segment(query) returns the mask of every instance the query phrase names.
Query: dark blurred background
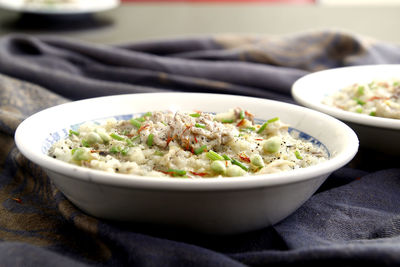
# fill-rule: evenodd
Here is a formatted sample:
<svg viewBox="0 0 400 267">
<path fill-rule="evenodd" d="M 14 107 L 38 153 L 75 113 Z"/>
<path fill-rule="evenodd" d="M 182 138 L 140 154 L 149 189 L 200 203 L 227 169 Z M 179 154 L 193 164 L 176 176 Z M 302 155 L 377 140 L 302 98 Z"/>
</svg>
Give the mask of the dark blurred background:
<svg viewBox="0 0 400 267">
<path fill-rule="evenodd" d="M 259 0 L 214 0 L 168 1 L 124 0 L 120 2 L 118 6 L 98 11 L 72 12 L 66 14 L 50 12 L 27 11 L 21 6 L 15 8 L 17 1 L 13 0 L 0 0 L 0 36 L 10 33 L 53 34 L 61 34 L 87 41 L 109 44 L 159 38 L 226 33 L 245 34 L 253 33 L 271 35 L 282 35 L 317 29 L 329 29 L 342 30 L 389 42 L 400 43 L 400 36 L 395 34 L 400 27 L 400 20 L 398 15 L 400 10 L 400 1 L 396 0 Z M 9 2 L 14 2 L 14 8 L 10 8 Z M 88 0 L 93 3 L 102 1 Z"/>
</svg>

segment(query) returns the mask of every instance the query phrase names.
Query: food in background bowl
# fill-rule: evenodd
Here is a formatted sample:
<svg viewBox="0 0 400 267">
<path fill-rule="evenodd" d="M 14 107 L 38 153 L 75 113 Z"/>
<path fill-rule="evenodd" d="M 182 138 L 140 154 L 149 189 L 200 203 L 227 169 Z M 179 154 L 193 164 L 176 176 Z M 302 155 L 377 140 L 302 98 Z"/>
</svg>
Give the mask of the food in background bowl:
<svg viewBox="0 0 400 267">
<path fill-rule="evenodd" d="M 365 83 L 355 83 L 342 89 L 323 99 L 322 103 L 347 111 L 374 116 L 387 118 L 400 119 L 400 79 L 388 79 L 386 80 L 378 80 Z"/>
<path fill-rule="evenodd" d="M 253 114 L 240 108 L 236 108 L 222 113 L 215 114 L 204 112 L 148 112 L 127 120 L 110 119 L 101 124 L 90 122 L 83 123 L 78 129 L 70 130 L 68 137 L 57 142 L 50 148 L 49 155 L 60 160 L 89 168 L 116 173 L 132 174 L 144 176 L 164 176 L 194 178 L 246 176 L 274 173 L 306 167 L 325 161 L 329 156 L 323 144 L 318 146 L 309 141 L 293 136 L 297 133 L 291 129 L 277 117 L 271 118 L 262 123 L 255 123 Z"/>
<path fill-rule="evenodd" d="M 314 109 L 325 113 L 341 120 L 350 126 L 356 133 L 360 141 L 360 146 L 383 154 L 400 155 L 400 142 L 395 141 L 400 139 L 400 120 L 393 118 L 397 113 L 399 89 L 397 84 L 393 79 L 400 76 L 400 64 L 393 64 L 391 65 L 369 65 L 346 67 L 330 69 L 311 73 L 302 77 L 295 82 L 292 87 L 292 95 L 296 101 L 306 107 Z M 327 97 L 333 96 L 343 89 L 353 84 L 359 84 L 350 90 L 349 96 L 343 96 L 343 98 L 349 98 L 349 108 L 357 112 L 348 111 L 325 103 Z M 391 99 L 376 99 L 372 94 L 370 98 L 368 93 L 372 93 L 376 85 L 371 84 L 372 88 L 365 88 L 373 81 L 379 83 L 383 81 L 381 92 L 378 97 L 387 97 Z M 389 87 L 391 92 L 386 92 L 385 82 L 393 82 Z M 368 108 L 376 105 L 381 105 L 378 112 Z M 359 88 L 359 85 L 364 85 L 364 88 Z M 363 97 L 360 95 L 367 94 Z"/>
</svg>

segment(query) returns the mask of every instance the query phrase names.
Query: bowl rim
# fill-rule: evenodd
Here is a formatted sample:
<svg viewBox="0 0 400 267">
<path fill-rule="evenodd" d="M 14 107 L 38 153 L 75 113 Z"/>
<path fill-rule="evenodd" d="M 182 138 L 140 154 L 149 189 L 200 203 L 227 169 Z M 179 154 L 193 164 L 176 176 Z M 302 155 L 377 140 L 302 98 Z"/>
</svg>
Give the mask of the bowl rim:
<svg viewBox="0 0 400 267">
<path fill-rule="evenodd" d="M 58 105 L 45 109 L 34 114 L 25 119 L 17 128 L 15 135 L 15 142 L 20 152 L 31 161 L 41 166 L 46 170 L 70 177 L 74 179 L 84 180 L 90 183 L 102 184 L 109 186 L 134 188 L 138 189 L 155 190 L 194 191 L 212 191 L 241 190 L 262 187 L 267 187 L 300 182 L 306 180 L 329 174 L 343 166 L 353 159 L 358 150 L 358 138 L 352 129 L 342 122 L 326 114 L 297 105 L 278 101 L 245 96 L 207 93 L 185 93 L 167 92 L 165 93 L 148 93 L 105 96 L 92 98 L 70 102 Z M 102 99 L 124 97 L 133 95 L 135 96 L 162 97 L 166 94 L 186 95 L 191 94 L 194 98 L 196 95 L 211 96 L 224 96 L 237 97 L 239 100 L 245 98 L 249 100 L 254 99 L 275 103 L 284 107 L 289 106 L 300 112 L 307 113 L 313 113 L 328 122 L 335 124 L 344 134 L 347 138 L 350 145 L 329 160 L 310 167 L 272 174 L 229 178 L 191 179 L 167 179 L 164 177 L 151 177 L 113 173 L 81 167 L 52 158 L 30 147 L 28 142 L 24 136 L 28 129 L 30 123 L 38 119 L 46 113 L 51 112 L 55 109 L 61 109 L 68 105 L 75 103 L 79 103 L 83 104 L 89 101 L 97 101 Z"/>
<path fill-rule="evenodd" d="M 400 70 L 400 64 L 377 64 L 375 65 L 364 65 L 335 68 L 314 72 L 306 75 L 300 78 L 293 83 L 291 90 L 292 95 L 295 101 L 306 107 L 322 112 L 344 121 L 378 128 L 383 128 L 395 130 L 400 130 L 400 119 L 396 119 L 380 117 L 375 117 L 343 110 L 320 103 L 314 102 L 307 98 L 304 92 L 309 89 L 308 84 L 310 81 L 321 80 L 321 83 L 327 83 L 327 79 L 322 79 L 319 77 L 327 75 L 332 77 L 337 80 L 337 76 L 344 72 L 352 72 L 368 70 L 375 70 L 393 68 Z"/>
</svg>

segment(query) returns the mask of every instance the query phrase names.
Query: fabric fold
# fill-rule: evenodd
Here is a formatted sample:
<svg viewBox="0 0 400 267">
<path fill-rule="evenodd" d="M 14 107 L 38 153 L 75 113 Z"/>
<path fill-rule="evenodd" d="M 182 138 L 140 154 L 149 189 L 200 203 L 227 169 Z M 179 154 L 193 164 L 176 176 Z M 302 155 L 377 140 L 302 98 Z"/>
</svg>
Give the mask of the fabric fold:
<svg viewBox="0 0 400 267">
<path fill-rule="evenodd" d="M 338 67 L 368 64 L 385 64 L 400 63 L 400 47 L 340 31 L 312 31 L 284 36 L 238 35 L 232 34 L 147 41 L 110 46 L 90 43 L 54 36 L 11 35 L 0 38 L 0 148 L 0 256 L 0 261 L 6 265 L 49 266 L 132 266 L 297 266 L 358 266 L 363 265 L 400 266 L 400 170 L 396 168 L 399 159 L 383 155 L 375 155 L 363 149 L 350 164 L 334 172 L 314 195 L 293 214 L 276 225 L 248 233 L 230 236 L 209 236 L 184 230 L 151 225 L 126 224 L 98 219 L 84 213 L 71 204 L 49 179 L 43 170 L 20 154 L 13 141 L 15 130 L 19 123 L 30 115 L 45 108 L 75 100 L 106 95 L 168 91 L 201 92 L 246 95 L 295 103 L 290 93 L 292 83 L 304 75 L 315 71 Z"/>
</svg>

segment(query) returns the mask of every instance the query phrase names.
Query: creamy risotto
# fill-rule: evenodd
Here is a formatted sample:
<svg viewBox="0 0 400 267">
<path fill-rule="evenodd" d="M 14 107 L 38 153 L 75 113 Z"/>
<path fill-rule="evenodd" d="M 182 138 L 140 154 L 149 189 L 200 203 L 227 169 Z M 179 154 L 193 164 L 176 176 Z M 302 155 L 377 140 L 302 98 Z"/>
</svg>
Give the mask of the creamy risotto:
<svg viewBox="0 0 400 267">
<path fill-rule="evenodd" d="M 68 138 L 59 141 L 50 148 L 49 155 L 54 158 L 67 162 L 89 168 L 115 173 L 132 174 L 146 176 L 184 177 L 195 178 L 220 177 L 230 177 L 274 173 L 311 166 L 327 160 L 328 155 L 323 146 L 319 146 L 296 136 L 289 131 L 288 125 L 281 121 L 278 117 L 270 118 L 262 123 L 255 123 L 254 115 L 247 111 L 240 108 L 236 108 L 224 113 L 214 114 L 197 111 L 193 112 L 164 112 L 158 111 L 146 113 L 128 120 L 120 120 L 110 119 L 101 124 L 90 122 L 85 123 L 75 130 L 71 129 Z"/>
<path fill-rule="evenodd" d="M 388 81 L 373 81 L 369 83 L 362 84 L 358 83 L 353 84 L 338 91 L 324 99 L 322 103 L 348 111 L 374 116 L 389 118 L 400 119 L 400 80 L 392 80 Z"/>
</svg>

